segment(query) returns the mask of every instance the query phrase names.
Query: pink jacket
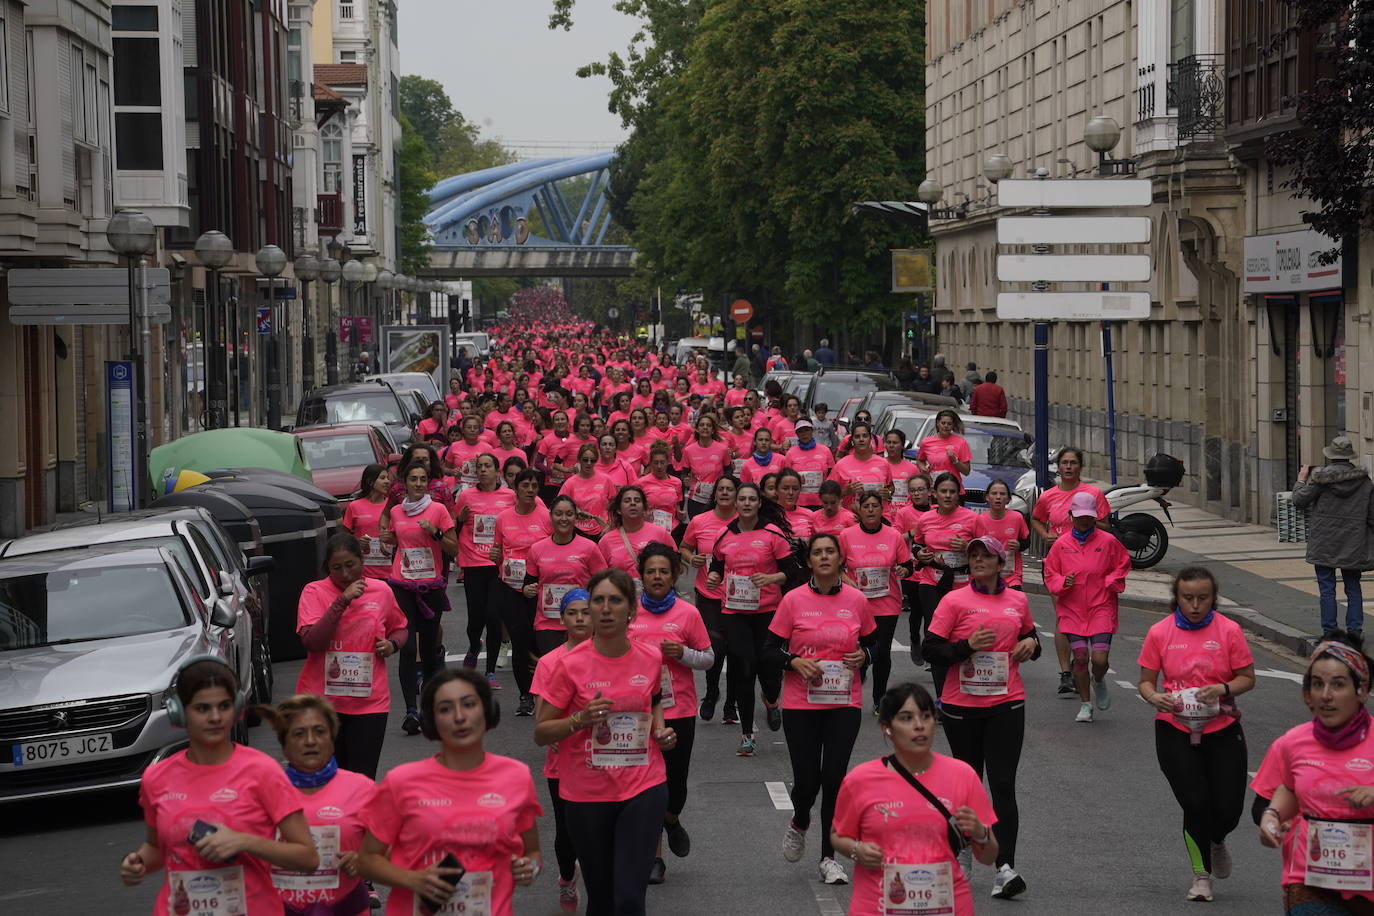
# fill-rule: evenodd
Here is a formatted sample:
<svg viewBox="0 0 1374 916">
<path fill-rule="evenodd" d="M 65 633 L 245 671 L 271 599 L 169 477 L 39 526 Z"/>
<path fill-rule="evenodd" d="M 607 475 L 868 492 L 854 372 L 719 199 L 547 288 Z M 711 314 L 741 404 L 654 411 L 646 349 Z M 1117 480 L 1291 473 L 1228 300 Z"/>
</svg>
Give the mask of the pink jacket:
<svg viewBox="0 0 1374 916">
<path fill-rule="evenodd" d="M 1052 543 L 1044 562 L 1043 575 L 1045 586 L 1054 597 L 1059 630 L 1067 634 L 1086 637 L 1102 633 L 1115 633 L 1118 626 L 1118 595 L 1123 591 L 1130 568 L 1130 557 L 1119 541 L 1108 533 L 1095 528 L 1085 543 L 1081 544 L 1068 532 Z M 1075 573 L 1075 585 L 1065 588 L 1065 577 Z"/>
</svg>

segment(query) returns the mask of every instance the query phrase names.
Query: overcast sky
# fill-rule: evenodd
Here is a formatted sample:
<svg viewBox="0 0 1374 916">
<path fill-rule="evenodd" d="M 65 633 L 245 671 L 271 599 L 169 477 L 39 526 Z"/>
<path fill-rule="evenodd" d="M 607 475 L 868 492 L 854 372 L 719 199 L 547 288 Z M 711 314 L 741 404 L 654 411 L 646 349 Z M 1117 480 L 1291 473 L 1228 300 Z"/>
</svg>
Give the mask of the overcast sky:
<svg viewBox="0 0 1374 916">
<path fill-rule="evenodd" d="M 482 129 L 484 136 L 499 138 L 524 158 L 585 153 L 611 148 L 626 136 L 618 118 L 607 111 L 608 80 L 603 77 L 579 79 L 574 72 L 584 63 L 604 59 L 607 51 L 625 49 L 636 21 L 612 10 L 610 0 L 580 0 L 575 9 L 575 27 L 568 32 L 547 29 L 551 0 L 399 0 L 400 75 L 420 75 L 443 83 L 456 109 Z"/>
</svg>

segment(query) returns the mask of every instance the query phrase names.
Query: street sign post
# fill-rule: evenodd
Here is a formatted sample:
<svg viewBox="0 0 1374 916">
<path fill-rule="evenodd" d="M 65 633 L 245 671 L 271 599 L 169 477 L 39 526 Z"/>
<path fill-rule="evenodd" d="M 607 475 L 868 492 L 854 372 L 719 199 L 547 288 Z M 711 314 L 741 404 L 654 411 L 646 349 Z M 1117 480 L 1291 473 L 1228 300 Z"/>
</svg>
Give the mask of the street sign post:
<svg viewBox="0 0 1374 916">
<path fill-rule="evenodd" d="M 1047 255 L 999 255 L 997 262 L 998 278 L 1003 281 L 1019 282 L 1056 281 L 1125 282 L 1150 280 L 1151 264 L 1149 255 Z"/>
<path fill-rule="evenodd" d="M 1002 207 L 1067 208 L 1141 207 L 1150 205 L 1153 200 L 1152 182 L 1148 179 L 1108 180 L 1086 179 L 1004 179 L 997 184 L 998 205 Z"/>
<path fill-rule="evenodd" d="M 1062 244 L 1132 244 L 1149 242 L 1151 235 L 1151 221 L 1149 217 L 1002 217 L 997 222 L 998 242 L 1005 245 Z"/>
<path fill-rule="evenodd" d="M 1002 292 L 998 294 L 997 313 L 1000 320 L 1054 321 L 1059 320 L 1077 321 L 1149 319 L 1152 298 L 1145 292 L 1103 292 Z"/>
</svg>

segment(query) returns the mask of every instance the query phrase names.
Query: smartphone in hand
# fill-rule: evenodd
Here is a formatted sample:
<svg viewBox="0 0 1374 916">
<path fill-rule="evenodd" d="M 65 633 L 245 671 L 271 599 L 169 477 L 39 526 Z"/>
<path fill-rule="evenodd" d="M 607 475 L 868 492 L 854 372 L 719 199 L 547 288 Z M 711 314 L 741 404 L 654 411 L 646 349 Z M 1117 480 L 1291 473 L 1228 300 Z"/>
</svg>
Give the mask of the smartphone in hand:
<svg viewBox="0 0 1374 916">
<path fill-rule="evenodd" d="M 459 869 L 458 874 L 439 874 L 440 879 L 454 887 L 467 874 L 461 863 L 452 852 L 447 852 L 438 864 L 440 868 L 449 869 Z M 420 897 L 421 910 L 426 914 L 432 914 L 436 912 L 443 906 L 443 901 L 435 902 L 425 897 Z"/>
</svg>

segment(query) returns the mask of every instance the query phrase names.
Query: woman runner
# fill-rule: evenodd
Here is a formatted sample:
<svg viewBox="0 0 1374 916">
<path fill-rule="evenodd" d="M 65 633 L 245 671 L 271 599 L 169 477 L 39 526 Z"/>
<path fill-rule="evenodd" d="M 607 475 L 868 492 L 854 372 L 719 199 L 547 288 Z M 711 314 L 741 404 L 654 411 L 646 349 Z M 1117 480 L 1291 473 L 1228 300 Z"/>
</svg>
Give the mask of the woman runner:
<svg viewBox="0 0 1374 916">
<path fill-rule="evenodd" d="M 478 655 L 484 646 L 482 637 L 485 630 L 485 666 L 488 684 L 495 689 L 500 687 L 495 671 L 501 640 L 501 623 L 497 610 L 491 606 L 490 596 L 499 576 L 499 569 L 491 557 L 491 548 L 495 541 L 497 517 L 515 503 L 515 491 L 502 486 L 499 463 L 492 453 L 483 453 L 474 460 L 477 477 L 476 485 L 461 492 L 456 503 L 456 520 L 459 527 L 457 558 L 463 573 L 463 583 L 468 612 L 467 631 L 469 646 L 463 662 L 464 668 L 476 668 Z"/>
<path fill-rule="evenodd" d="M 498 515 L 495 522 L 495 537 L 488 556 L 498 568 L 498 578 L 491 584 L 490 603 L 510 638 L 512 671 L 520 693 L 516 716 L 532 716 L 534 711 L 534 700 L 530 691 L 536 650 L 534 602 L 523 592 L 528 581 L 527 572 L 531 546 L 553 533 L 549 511 L 538 501 L 539 473 L 526 468 L 515 477 L 515 504 Z"/>
<path fill-rule="evenodd" d="M 682 539 L 681 552 L 685 564 L 697 570 L 694 584 L 696 605 L 702 616 L 712 643 L 714 662 L 707 670 L 705 679 L 706 689 L 697 711 L 704 722 L 714 718 L 716 704 L 720 701 L 720 681 L 727 651 L 727 642 L 722 609 L 724 588 L 709 584 L 709 563 L 716 540 L 736 515 L 735 504 L 737 481 L 731 476 L 723 476 L 716 481 L 712 493 L 713 511 L 696 515 L 691 518 Z M 722 723 L 737 724 L 738 716 L 732 681 L 727 678 L 725 704 L 722 711 Z"/>
<path fill-rule="evenodd" d="M 906 540 L 900 532 L 883 520 L 884 502 L 877 491 L 869 491 L 860 496 L 856 505 L 859 523 L 840 532 L 838 539 L 844 562 L 845 579 L 861 591 L 875 620 L 876 629 L 872 643 L 873 712 L 877 714 L 878 699 L 886 692 L 891 668 L 891 646 L 902 605 L 901 581 L 913 571 L 914 563 Z"/>
</svg>

